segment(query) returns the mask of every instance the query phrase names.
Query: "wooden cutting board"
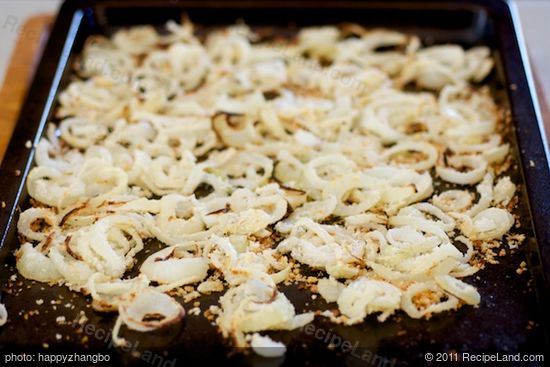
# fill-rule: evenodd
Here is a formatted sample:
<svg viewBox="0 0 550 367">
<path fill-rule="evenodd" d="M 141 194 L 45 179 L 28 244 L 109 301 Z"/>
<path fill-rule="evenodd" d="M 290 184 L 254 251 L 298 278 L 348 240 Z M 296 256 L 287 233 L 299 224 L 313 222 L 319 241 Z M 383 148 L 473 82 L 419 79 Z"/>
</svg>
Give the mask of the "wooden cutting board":
<svg viewBox="0 0 550 367">
<path fill-rule="evenodd" d="M 28 19 L 19 34 L 19 37 L 8 68 L 5 75 L 4 85 L 0 91 L 0 162 L 4 155 L 13 130 L 18 118 L 19 112 L 25 97 L 35 69 L 39 60 L 48 35 L 49 30 L 54 18 L 52 15 L 39 15 Z M 547 136 L 550 142 L 550 110 L 542 93 L 542 89 L 540 83 L 536 82 L 541 109 L 546 128 Z"/>
<path fill-rule="evenodd" d="M 23 26 L 19 32 L 19 36 L 8 67 L 5 74 L 4 83 L 0 91 L 0 161 L 2 160 L 14 128 L 18 118 L 20 109 L 24 100 L 29 85 L 32 80 L 33 74 L 39 60 L 49 32 L 50 25 L 52 24 L 54 17 L 49 15 L 38 15 L 31 18 L 27 19 Z"/>
</svg>

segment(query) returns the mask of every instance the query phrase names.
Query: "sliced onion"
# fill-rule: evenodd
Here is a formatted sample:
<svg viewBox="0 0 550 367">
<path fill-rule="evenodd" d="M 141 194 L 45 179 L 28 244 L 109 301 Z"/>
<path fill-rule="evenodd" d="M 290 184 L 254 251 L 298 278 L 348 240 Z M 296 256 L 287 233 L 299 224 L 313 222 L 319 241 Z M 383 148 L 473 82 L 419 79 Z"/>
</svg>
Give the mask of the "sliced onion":
<svg viewBox="0 0 550 367">
<path fill-rule="evenodd" d="M 253 333 L 251 341 L 251 346 L 255 353 L 263 357 L 272 358 L 283 356 L 286 352 L 286 347 L 283 343 L 274 341 L 268 336 L 262 336 L 257 333 Z"/>
<path fill-rule="evenodd" d="M 338 202 L 334 211 L 334 215 L 345 217 L 360 214 L 368 210 L 377 204 L 381 197 L 380 191 L 375 189 L 376 184 L 368 176 L 360 175 L 345 175 L 327 184 L 323 190 L 323 196 L 327 198 L 335 196 Z M 353 203 L 348 204 L 348 201 Z"/>
<path fill-rule="evenodd" d="M 81 149 L 87 148 L 97 143 L 108 134 L 108 130 L 106 126 L 79 118 L 69 118 L 61 121 L 60 125 L 61 137 L 68 143 L 74 147 Z"/>
<path fill-rule="evenodd" d="M 503 209 L 497 208 L 490 208 L 481 212 L 471 219 L 470 218 L 466 218 L 461 227 L 462 232 L 469 238 L 473 240 L 486 240 L 499 239 L 510 230 L 515 221 L 513 216 L 510 213 Z"/>
<path fill-rule="evenodd" d="M 436 166 L 436 173 L 444 180 L 453 183 L 464 185 L 469 185 L 477 183 L 482 180 L 485 174 L 487 166 L 487 162 L 479 156 L 454 156 L 448 158 L 448 162 L 454 167 L 465 166 L 471 169 L 466 172 L 462 172 L 450 167 L 446 167 Z"/>
<path fill-rule="evenodd" d="M 458 306 L 458 300 L 455 296 L 446 294 L 447 300 L 430 304 L 426 307 L 421 309 L 416 306 L 413 301 L 413 297 L 423 292 L 430 292 L 439 297 L 443 297 L 444 295 L 434 282 L 426 282 L 424 283 L 416 283 L 408 287 L 403 294 L 401 302 L 401 306 L 408 315 L 413 318 L 420 318 L 431 313 L 437 313 L 453 309 Z"/>
<path fill-rule="evenodd" d="M 323 189 L 331 179 L 340 174 L 348 172 L 356 167 L 355 163 L 342 155 L 325 155 L 311 160 L 306 166 L 304 173 L 306 179 L 311 187 L 318 189 Z"/>
<path fill-rule="evenodd" d="M 512 182 L 508 176 L 506 176 L 499 179 L 495 186 L 493 192 L 494 192 L 493 203 L 496 204 L 500 204 L 505 206 L 509 204 L 513 197 L 516 191 L 516 185 Z"/>
<path fill-rule="evenodd" d="M 218 135 L 218 136 L 226 145 L 234 147 L 243 147 L 248 143 L 252 143 L 259 140 L 258 134 L 253 125 L 254 121 L 246 116 L 224 112 L 220 112 L 212 117 L 212 126 Z"/>
<path fill-rule="evenodd" d="M 289 233 L 297 222 L 302 218 L 309 218 L 315 221 L 321 221 L 333 214 L 337 204 L 337 200 L 333 195 L 323 200 L 310 202 L 306 203 L 294 210 L 288 218 L 276 224 L 276 229 L 282 233 Z"/>
<path fill-rule="evenodd" d="M 345 286 L 341 283 L 337 281 L 333 278 L 323 278 L 318 281 L 317 285 L 319 294 L 328 302 L 334 302 L 337 300 Z"/>
<path fill-rule="evenodd" d="M 476 186 L 476 190 L 479 194 L 479 199 L 477 203 L 465 213 L 470 216 L 474 216 L 480 212 L 488 208 L 493 200 L 493 173 L 487 173 L 483 179 L 481 183 Z"/>
<path fill-rule="evenodd" d="M 234 288 L 229 289 L 220 299 L 220 304 L 222 308 L 222 313 L 217 321 L 223 333 L 227 335 L 237 332 L 253 332 L 265 330 L 274 330 L 279 329 L 288 322 L 295 316 L 294 306 L 289 302 L 285 295 L 279 292 L 271 285 L 255 280 L 251 280 Z"/>
<path fill-rule="evenodd" d="M 389 316 L 394 313 L 399 306 L 401 301 L 401 290 L 390 283 L 377 280 L 368 279 L 367 277 L 362 277 L 352 283 L 343 289 L 337 300 L 338 305 L 342 313 L 350 318 L 350 323 L 354 323 L 361 322 L 369 314 L 376 312 L 383 312 L 378 317 L 379 321 L 383 321 Z"/>
<path fill-rule="evenodd" d="M 434 277 L 436 283 L 444 290 L 460 299 L 466 303 L 472 305 L 478 305 L 480 301 L 480 296 L 476 288 L 457 279 L 451 276 L 447 275 L 441 275 Z"/>
<path fill-rule="evenodd" d="M 6 324 L 6 323 L 8 319 L 8 313 L 4 304 L 0 303 L 0 327 Z"/>
<path fill-rule="evenodd" d="M 171 288 L 201 281 L 206 279 L 209 265 L 208 259 L 194 255 L 191 251 L 193 246 L 175 245 L 159 251 L 151 255 L 145 260 L 140 269 L 141 273 L 145 274 L 147 278 L 162 285 L 166 285 Z M 162 291 L 167 291 L 168 287 L 161 287 Z"/>
<path fill-rule="evenodd" d="M 448 213 L 451 212 L 462 212 L 472 205 L 472 194 L 467 191 L 463 190 L 447 190 L 438 195 L 433 196 L 433 204 L 440 209 Z"/>
<path fill-rule="evenodd" d="M 435 206 L 428 203 L 418 203 L 401 209 L 397 216 L 390 217 L 388 224 L 395 226 L 410 225 L 420 229 L 426 229 L 430 226 L 434 225 L 446 232 L 450 232 L 454 229 L 455 225 L 454 219 L 447 215 Z M 435 230 L 435 234 L 437 234 L 444 239 L 448 237 L 436 229 L 432 229 L 431 232 Z M 436 220 L 430 219 L 434 216 Z"/>
<path fill-rule="evenodd" d="M 432 168 L 436 164 L 438 153 L 435 147 L 429 143 L 423 142 L 409 141 L 411 142 L 401 142 L 388 149 L 383 153 L 382 157 L 387 160 L 391 161 L 392 157 L 399 154 L 414 152 L 418 152 L 424 154 L 425 158 L 419 161 L 411 163 L 399 163 L 398 165 L 411 169 L 418 170 L 426 170 Z"/>
<path fill-rule="evenodd" d="M 61 279 L 62 276 L 50 258 L 49 258 L 40 252 L 30 243 L 25 243 L 16 251 L 16 265 L 17 269 L 25 278 L 42 282 L 55 282 Z"/>
<path fill-rule="evenodd" d="M 29 208 L 20 215 L 17 225 L 18 232 L 28 239 L 40 242 L 45 241 L 50 234 L 58 229 L 58 220 L 56 215 L 52 210 L 43 208 Z M 31 227 L 38 221 L 42 221 L 49 226 L 43 231 L 36 231 Z"/>
<path fill-rule="evenodd" d="M 148 331 L 157 329 L 179 321 L 185 316 L 185 310 L 179 303 L 169 296 L 163 293 L 153 290 L 146 290 L 144 291 L 127 295 L 122 299 L 119 305 L 119 314 L 122 321 L 129 329 L 140 331 Z"/>
<path fill-rule="evenodd" d="M 149 281 L 146 276 L 142 275 L 134 278 L 122 280 L 114 280 L 99 273 L 95 273 L 90 278 L 86 285 L 86 287 L 93 299 L 92 306 L 94 310 L 102 312 L 117 311 L 121 299 L 127 294 L 142 291 L 148 287 Z"/>
</svg>

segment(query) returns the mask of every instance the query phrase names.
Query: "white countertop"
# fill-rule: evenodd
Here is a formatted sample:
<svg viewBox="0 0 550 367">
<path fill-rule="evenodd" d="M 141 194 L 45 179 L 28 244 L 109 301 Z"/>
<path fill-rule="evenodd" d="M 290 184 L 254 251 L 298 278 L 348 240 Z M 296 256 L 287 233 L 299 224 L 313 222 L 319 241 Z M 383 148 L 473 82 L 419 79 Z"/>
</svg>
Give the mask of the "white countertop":
<svg viewBox="0 0 550 367">
<path fill-rule="evenodd" d="M 548 105 L 550 105 L 550 60 L 550 25 L 550 0 L 517 0 L 520 18 L 530 57 L 532 67 L 536 72 L 541 83 Z M 4 75 L 19 33 L 19 26 L 23 24 L 28 17 L 45 13 L 55 13 L 62 2 L 59 0 L 0 0 L 0 38 L 1 42 L 0 51 L 0 86 L 3 82 Z"/>
</svg>

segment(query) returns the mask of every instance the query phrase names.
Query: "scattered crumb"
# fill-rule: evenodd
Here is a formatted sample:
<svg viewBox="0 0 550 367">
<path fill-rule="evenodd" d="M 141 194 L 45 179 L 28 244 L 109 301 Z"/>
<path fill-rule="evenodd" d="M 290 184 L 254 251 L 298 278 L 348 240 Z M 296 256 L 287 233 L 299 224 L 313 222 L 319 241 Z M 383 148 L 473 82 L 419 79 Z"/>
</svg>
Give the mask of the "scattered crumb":
<svg viewBox="0 0 550 367">
<path fill-rule="evenodd" d="M 16 169 L 15 172 L 14 171 L 16 177 L 22 176 L 21 175 L 21 171 L 18 169 Z"/>
<path fill-rule="evenodd" d="M 526 237 L 522 234 L 509 234 L 506 236 L 506 240 L 509 248 L 513 250 L 513 249 L 517 249 L 524 241 Z"/>
<path fill-rule="evenodd" d="M 205 281 L 198 285 L 197 290 L 202 293 L 205 294 L 209 294 L 215 292 L 219 292 L 223 291 L 224 287 L 222 281 L 218 280 L 212 280 L 208 279 L 210 280 Z"/>
<path fill-rule="evenodd" d="M 201 294 L 197 291 L 193 291 L 183 296 L 184 302 L 187 303 L 192 301 L 197 298 L 201 296 Z"/>
<path fill-rule="evenodd" d="M 37 300 L 36 301 L 37 306 L 38 305 L 42 305 L 44 303 L 43 299 L 39 299 Z"/>
<path fill-rule="evenodd" d="M 25 147 L 28 149 L 32 148 L 32 142 L 29 140 L 27 140 L 25 144 Z"/>
<path fill-rule="evenodd" d="M 80 325 L 84 325 L 88 320 L 87 316 L 85 315 L 84 311 L 80 311 L 80 316 L 77 321 L 78 324 Z"/>
<path fill-rule="evenodd" d="M 62 339 L 62 335 L 58 333 L 56 333 L 55 336 L 56 340 L 61 340 Z"/>
<path fill-rule="evenodd" d="M 339 314 L 339 310 L 333 309 L 335 310 L 316 311 L 315 313 L 316 315 L 325 317 L 329 319 L 332 323 L 339 324 L 345 324 L 349 321 L 348 317 Z"/>
<path fill-rule="evenodd" d="M 188 311 L 189 316 L 190 315 L 192 315 L 196 316 L 200 315 L 201 311 L 199 307 L 194 307 L 192 308 Z"/>
<path fill-rule="evenodd" d="M 310 276 L 306 278 L 306 282 L 309 283 L 316 283 L 318 282 L 318 278 L 316 277 Z"/>
<path fill-rule="evenodd" d="M 531 167 L 535 167 L 535 164 L 533 160 L 530 160 L 529 163 L 530 168 Z"/>
<path fill-rule="evenodd" d="M 522 261 L 519 266 L 516 270 L 516 273 L 520 275 L 524 273 L 527 269 L 527 265 L 525 261 Z"/>
</svg>

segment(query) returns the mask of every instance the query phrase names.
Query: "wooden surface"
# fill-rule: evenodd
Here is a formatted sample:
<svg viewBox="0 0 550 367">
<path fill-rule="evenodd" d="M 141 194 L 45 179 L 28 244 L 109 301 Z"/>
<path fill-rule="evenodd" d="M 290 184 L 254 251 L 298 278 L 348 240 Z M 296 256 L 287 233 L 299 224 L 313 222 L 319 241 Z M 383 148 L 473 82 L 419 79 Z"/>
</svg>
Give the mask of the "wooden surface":
<svg viewBox="0 0 550 367">
<path fill-rule="evenodd" d="M 42 49 L 47 38 L 49 27 L 54 17 L 50 15 L 39 15 L 28 19 L 24 24 L 20 31 L 18 40 L 5 75 L 4 83 L 0 92 L 0 161 L 2 160 L 10 138 L 19 115 L 20 109 L 26 95 L 27 89 L 33 77 L 33 73 L 42 53 Z"/>
<path fill-rule="evenodd" d="M 37 63 L 42 52 L 41 52 L 47 38 L 48 31 L 53 19 L 52 15 L 40 15 L 28 19 L 25 23 L 20 33 L 16 48 L 13 53 L 10 63 L 5 75 L 4 85 L 0 91 L 0 162 L 4 155 L 7 146 L 16 122 L 30 82 Z M 547 136 L 550 142 L 550 109 L 542 93 L 542 89 L 539 83 L 536 82 L 543 119 L 545 123 Z"/>
</svg>

